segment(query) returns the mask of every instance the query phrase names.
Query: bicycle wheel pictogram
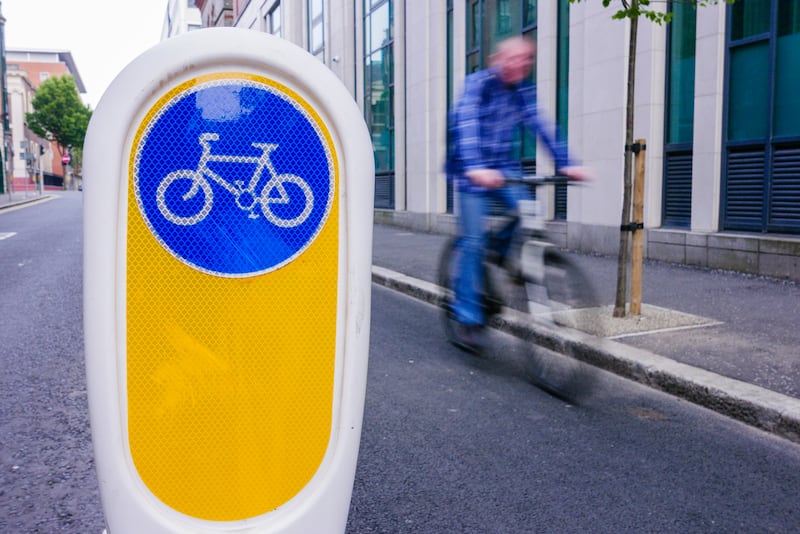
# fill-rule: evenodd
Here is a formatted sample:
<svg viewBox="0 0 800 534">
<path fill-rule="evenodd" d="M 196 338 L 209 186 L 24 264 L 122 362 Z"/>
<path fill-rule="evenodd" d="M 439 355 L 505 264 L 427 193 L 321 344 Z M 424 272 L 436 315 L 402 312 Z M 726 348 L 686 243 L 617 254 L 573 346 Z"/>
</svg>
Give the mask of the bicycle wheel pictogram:
<svg viewBox="0 0 800 534">
<path fill-rule="evenodd" d="M 164 217 L 171 222 L 178 225 L 193 225 L 203 220 L 208 214 L 213 204 L 213 194 L 210 184 L 201 174 L 190 170 L 178 170 L 166 176 L 159 185 L 156 194 L 156 199 L 159 210 Z M 167 202 L 168 198 L 174 199 L 176 197 L 180 198 L 178 202 Z"/>
<path fill-rule="evenodd" d="M 313 206 L 313 196 L 310 186 L 301 178 L 294 175 L 280 175 L 266 184 L 260 196 L 261 207 L 264 215 L 275 226 L 290 228 L 303 223 L 311 213 Z M 297 215 L 292 214 L 298 210 L 297 206 L 301 206 Z"/>
<path fill-rule="evenodd" d="M 134 148 L 134 193 L 143 218 L 156 239 L 177 259 L 197 269 L 219 276 L 250 276 L 272 271 L 294 260 L 314 241 L 324 225 L 333 203 L 336 182 L 333 147 L 325 126 L 309 104 L 281 85 L 261 77 L 243 75 L 210 75 L 188 82 L 161 99 L 146 117 L 148 123 Z"/>
</svg>

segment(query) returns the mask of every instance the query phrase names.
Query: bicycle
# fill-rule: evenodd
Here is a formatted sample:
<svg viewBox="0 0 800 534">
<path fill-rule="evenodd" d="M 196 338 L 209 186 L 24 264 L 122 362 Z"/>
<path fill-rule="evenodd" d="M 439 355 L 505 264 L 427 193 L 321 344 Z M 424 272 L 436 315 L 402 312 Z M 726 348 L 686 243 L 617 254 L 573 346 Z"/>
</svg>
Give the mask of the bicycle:
<svg viewBox="0 0 800 534">
<path fill-rule="evenodd" d="M 206 132 L 198 136 L 198 142 L 203 148 L 196 170 L 182 169 L 174 171 L 165 176 L 157 187 L 156 196 L 158 209 L 166 219 L 175 224 L 184 226 L 198 224 L 209 214 L 213 206 L 213 192 L 209 178 L 234 195 L 238 208 L 247 212 L 249 218 L 258 218 L 257 205 L 268 221 L 278 227 L 289 228 L 302 224 L 309 216 L 313 207 L 313 194 L 309 185 L 303 178 L 290 174 L 278 174 L 270 158 L 270 153 L 279 147 L 275 144 L 261 143 L 252 143 L 253 147 L 261 149 L 262 154 L 257 157 L 216 154 L 211 154 L 211 142 L 219 139 L 219 134 Z M 167 190 L 177 182 L 183 180 L 190 180 L 184 187 L 189 190 L 180 196 L 184 202 L 189 202 L 200 192 L 203 196 L 191 215 L 179 215 L 169 207 L 167 200 Z M 247 183 L 241 180 L 230 182 L 209 168 L 208 162 L 256 164 L 253 175 Z M 279 216 L 273 210 L 273 205 L 284 205 L 302 200 L 302 209 L 298 215 L 286 217 Z M 294 201 L 287 191 L 285 184 L 294 184 L 303 197 Z M 259 193 L 256 192 L 262 173 L 266 169 L 270 177 Z"/>
<path fill-rule="evenodd" d="M 566 177 L 553 176 L 510 179 L 505 183 L 526 185 L 533 190 L 532 198 L 519 201 L 518 213 L 503 212 L 496 214 L 489 235 L 490 244 L 496 229 L 518 217 L 519 222 L 513 238 L 511 250 L 502 264 L 498 258 L 485 254 L 482 263 L 482 306 L 488 325 L 498 321 L 503 314 L 509 314 L 521 321 L 533 321 L 541 327 L 552 329 L 566 328 L 580 329 L 582 322 L 588 320 L 586 313 L 581 311 L 595 306 L 594 292 L 588 279 L 566 253 L 561 251 L 548 239 L 541 201 L 536 199 L 536 190 L 541 186 L 551 184 L 575 184 Z M 558 354 L 541 346 L 532 346 L 533 350 L 528 359 L 528 377 L 534 384 L 552 395 L 573 402 L 587 395 L 591 388 L 592 371 L 588 365 L 569 355 Z M 463 248 L 462 236 L 454 236 L 446 243 L 440 257 L 438 282 L 443 291 L 441 301 L 445 331 L 449 342 L 464 349 L 456 335 L 456 320 L 453 307 L 454 295 L 453 289 Z"/>
</svg>

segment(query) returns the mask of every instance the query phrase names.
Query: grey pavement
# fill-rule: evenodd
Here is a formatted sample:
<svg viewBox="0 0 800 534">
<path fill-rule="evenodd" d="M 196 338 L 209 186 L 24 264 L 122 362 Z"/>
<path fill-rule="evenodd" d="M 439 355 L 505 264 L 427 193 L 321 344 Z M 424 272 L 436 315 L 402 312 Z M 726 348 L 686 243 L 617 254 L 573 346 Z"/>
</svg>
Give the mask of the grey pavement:
<svg viewBox="0 0 800 534">
<path fill-rule="evenodd" d="M 610 316 L 616 289 L 617 257 L 575 254 L 576 261 L 590 279 L 601 305 L 608 306 L 599 312 L 598 319 L 588 331 L 554 331 L 514 316 L 505 316 L 495 323 L 495 327 L 549 347 L 557 347 L 603 369 L 669 393 L 795 442 L 800 442 L 800 284 L 731 272 L 648 261 L 643 266 L 642 315 L 616 319 Z M 373 241 L 373 282 L 383 285 L 435 304 L 441 291 L 435 284 L 438 257 L 448 236 L 376 223 Z"/>
<path fill-rule="evenodd" d="M 53 195 L 57 195 L 59 191 L 46 190 L 41 194 L 37 191 L 29 190 L 31 191 L 23 191 L 5 192 L 0 195 L 0 212 L 12 209 L 32 203 L 47 201 L 52 199 Z"/>
</svg>

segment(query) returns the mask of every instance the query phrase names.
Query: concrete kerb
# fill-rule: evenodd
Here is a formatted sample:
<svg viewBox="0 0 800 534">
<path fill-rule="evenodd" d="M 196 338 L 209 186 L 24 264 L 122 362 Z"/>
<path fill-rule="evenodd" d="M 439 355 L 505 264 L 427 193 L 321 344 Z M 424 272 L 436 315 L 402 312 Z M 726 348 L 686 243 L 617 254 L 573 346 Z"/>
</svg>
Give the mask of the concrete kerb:
<svg viewBox="0 0 800 534">
<path fill-rule="evenodd" d="M 13 199 L 6 202 L 2 201 L 6 199 L 0 199 L 0 211 L 9 210 L 30 204 L 39 203 L 51 200 L 55 197 L 51 195 L 45 194 L 44 195 L 32 197 Z"/>
<path fill-rule="evenodd" d="M 800 400 L 753 385 L 684 364 L 662 356 L 615 341 L 594 336 L 577 331 L 557 330 L 527 321 L 524 315 L 509 310 L 494 320 L 492 327 L 563 354 L 569 355 L 597 367 L 712 410 L 723 415 L 800 444 Z M 372 282 L 434 305 L 440 305 L 441 289 L 435 284 L 377 266 L 372 266 Z"/>
</svg>

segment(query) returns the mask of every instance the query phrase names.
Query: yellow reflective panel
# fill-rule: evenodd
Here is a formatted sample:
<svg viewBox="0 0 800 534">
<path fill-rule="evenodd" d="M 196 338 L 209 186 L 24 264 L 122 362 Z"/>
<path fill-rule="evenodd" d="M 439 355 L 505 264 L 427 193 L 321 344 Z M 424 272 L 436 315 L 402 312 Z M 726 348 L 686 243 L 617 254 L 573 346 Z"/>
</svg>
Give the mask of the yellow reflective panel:
<svg viewBox="0 0 800 534">
<path fill-rule="evenodd" d="M 332 137 L 314 109 L 292 90 L 266 78 L 240 73 L 223 73 L 199 77 L 170 91 L 154 105 L 139 127 L 131 152 L 126 255 L 126 382 L 129 450 L 140 479 L 159 500 L 178 512 L 204 520 L 229 521 L 251 518 L 280 507 L 306 486 L 320 466 L 331 437 L 338 280 L 338 171 Z"/>
</svg>

